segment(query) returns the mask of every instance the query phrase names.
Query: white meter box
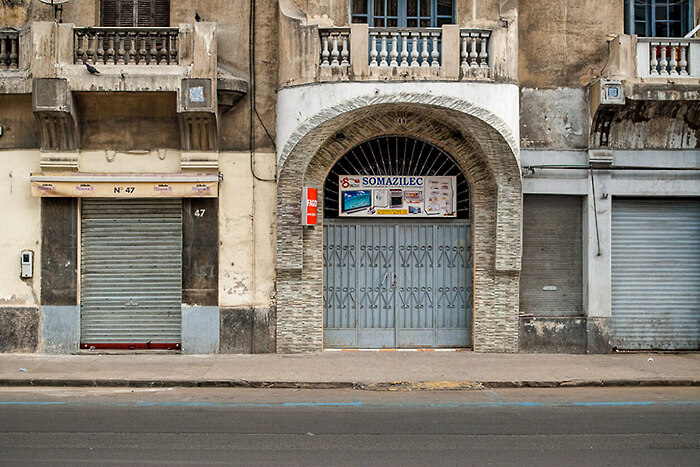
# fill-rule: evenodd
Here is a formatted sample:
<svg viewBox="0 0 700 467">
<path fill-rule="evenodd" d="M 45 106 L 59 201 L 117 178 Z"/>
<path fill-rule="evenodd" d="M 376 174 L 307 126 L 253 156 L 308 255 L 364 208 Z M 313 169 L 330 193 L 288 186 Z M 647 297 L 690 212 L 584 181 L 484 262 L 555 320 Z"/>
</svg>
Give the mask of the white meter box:
<svg viewBox="0 0 700 467">
<path fill-rule="evenodd" d="M 409 217 L 413 218 L 438 217 L 456 217 L 456 176 L 409 176 L 379 175 L 375 176 L 365 175 L 340 175 L 339 180 L 339 215 L 346 217 Z"/>
</svg>

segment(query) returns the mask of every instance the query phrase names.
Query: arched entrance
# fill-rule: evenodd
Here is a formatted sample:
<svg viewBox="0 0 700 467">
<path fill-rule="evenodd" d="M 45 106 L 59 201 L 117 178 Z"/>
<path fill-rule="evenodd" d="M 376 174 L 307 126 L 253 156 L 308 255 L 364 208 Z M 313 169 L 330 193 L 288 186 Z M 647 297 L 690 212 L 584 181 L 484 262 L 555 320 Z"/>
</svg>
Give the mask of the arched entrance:
<svg viewBox="0 0 700 467">
<path fill-rule="evenodd" d="M 474 350 L 512 352 L 518 350 L 518 306 L 522 204 L 522 190 L 516 138 L 504 122 L 488 111 L 465 101 L 454 98 L 421 94 L 386 95 L 358 97 L 321 111 L 301 124 L 288 139 L 279 156 L 277 231 L 277 289 L 276 348 L 278 352 L 318 351 L 324 348 L 323 296 L 324 270 L 323 250 L 325 218 L 324 187 L 330 172 L 340 158 L 357 145 L 374 138 L 397 135 L 430 143 L 452 157 L 468 181 L 472 246 L 473 315 L 471 345 Z M 307 227 L 300 226 L 301 189 L 305 186 L 319 189 L 319 208 L 318 225 Z"/>
<path fill-rule="evenodd" d="M 390 135 L 373 138 L 355 146 L 335 163 L 324 183 L 323 266 L 324 348 L 369 348 L 466 347 L 471 345 L 472 303 L 472 256 L 468 182 L 454 158 L 433 144 L 411 137 Z"/>
</svg>

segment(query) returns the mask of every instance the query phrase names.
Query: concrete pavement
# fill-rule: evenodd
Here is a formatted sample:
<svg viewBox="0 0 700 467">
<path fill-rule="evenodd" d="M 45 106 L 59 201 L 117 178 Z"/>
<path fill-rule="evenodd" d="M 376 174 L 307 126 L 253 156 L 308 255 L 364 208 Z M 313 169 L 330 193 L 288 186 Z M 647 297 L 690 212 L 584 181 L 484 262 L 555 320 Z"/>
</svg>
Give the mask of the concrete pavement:
<svg viewBox="0 0 700 467">
<path fill-rule="evenodd" d="M 641 386 L 700 386 L 700 353 L 632 353 L 601 355 L 525 354 L 485 354 L 468 351 L 448 352 L 325 352 L 305 354 L 210 355 L 134 354 L 107 355 L 103 354 L 65 355 L 30 354 L 0 354 L 0 386 L 67 386 L 142 387 L 185 386 L 337 388 L 386 389 L 462 389 L 490 387 Z"/>
</svg>

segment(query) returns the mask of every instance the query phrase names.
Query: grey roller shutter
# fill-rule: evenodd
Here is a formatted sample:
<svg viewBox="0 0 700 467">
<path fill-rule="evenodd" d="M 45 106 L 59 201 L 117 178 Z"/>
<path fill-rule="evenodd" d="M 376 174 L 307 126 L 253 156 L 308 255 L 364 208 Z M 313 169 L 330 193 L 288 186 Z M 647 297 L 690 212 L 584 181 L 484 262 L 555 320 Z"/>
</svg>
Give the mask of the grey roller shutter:
<svg viewBox="0 0 700 467">
<path fill-rule="evenodd" d="M 523 209 L 523 254 L 520 284 L 520 313 L 524 315 L 558 317 L 582 315 L 582 198 L 575 196 L 543 195 L 525 195 Z"/>
<path fill-rule="evenodd" d="M 700 202 L 696 199 L 614 199 L 612 207 L 612 313 L 613 345 L 621 349 L 698 349 L 700 342 Z"/>
<path fill-rule="evenodd" d="M 128 200 L 112 200 L 84 199 L 81 205 L 81 344 L 113 345 L 117 347 L 133 344 L 137 347 L 156 348 L 163 343 L 169 348 L 178 348 L 172 344 L 180 344 L 182 268 L 182 207 L 180 199 Z"/>
</svg>

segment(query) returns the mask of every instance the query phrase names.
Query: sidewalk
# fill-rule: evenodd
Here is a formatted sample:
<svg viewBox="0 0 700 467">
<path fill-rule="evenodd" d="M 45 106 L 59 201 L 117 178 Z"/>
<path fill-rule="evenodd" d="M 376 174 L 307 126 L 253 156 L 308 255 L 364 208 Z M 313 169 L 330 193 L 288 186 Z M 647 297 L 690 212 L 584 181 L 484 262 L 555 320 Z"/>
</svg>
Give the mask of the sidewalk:
<svg viewBox="0 0 700 467">
<path fill-rule="evenodd" d="M 0 386 L 63 386 L 150 387 L 179 386 L 266 387 L 388 389 L 460 389 L 492 387 L 637 386 L 700 386 L 700 353 L 676 354 L 646 353 L 599 355 L 523 354 L 482 354 L 469 351 L 453 352 L 326 352 L 306 354 L 208 355 L 196 356 L 167 354 L 89 355 L 0 354 Z"/>
</svg>

